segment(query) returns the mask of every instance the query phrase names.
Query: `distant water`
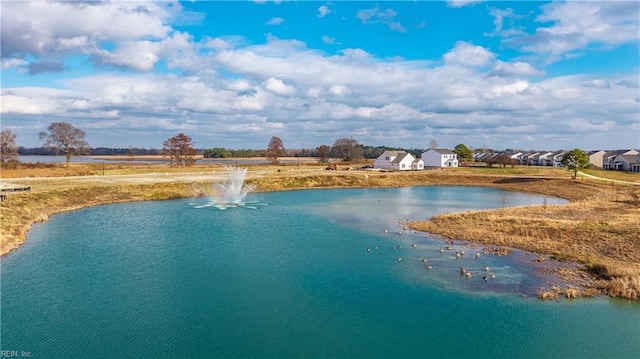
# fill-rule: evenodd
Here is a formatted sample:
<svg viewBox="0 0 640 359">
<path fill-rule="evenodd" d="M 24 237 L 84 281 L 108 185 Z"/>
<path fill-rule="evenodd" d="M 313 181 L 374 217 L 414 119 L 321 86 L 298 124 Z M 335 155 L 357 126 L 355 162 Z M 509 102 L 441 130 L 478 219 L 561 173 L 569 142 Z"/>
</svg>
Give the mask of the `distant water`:
<svg viewBox="0 0 640 359">
<path fill-rule="evenodd" d="M 440 254 L 443 242 L 423 234 L 402 232 L 400 221 L 426 218 L 438 213 L 472 209 L 544 203 L 545 197 L 481 188 L 434 186 L 386 189 L 315 190 L 249 194 L 248 198 L 270 204 L 257 210 L 234 208 L 222 212 L 211 207 L 196 210 L 193 205 L 207 200 L 197 199 L 106 205 L 55 215 L 48 222 L 34 225 L 25 245 L 1 259 L 1 350 L 26 351 L 38 358 L 164 358 L 259 357 L 414 358 L 467 357 L 490 358 L 633 358 L 640 354 L 640 304 L 603 298 L 544 302 L 530 295 L 542 282 L 530 264 L 533 256 L 522 252 L 506 257 L 469 255 L 480 248 L 465 248 L 467 255 L 457 260 L 454 253 L 460 246 Z M 489 266 L 497 278 L 485 282 L 482 278 L 483 266 Z M 459 275 L 460 265 L 475 273 L 470 279 Z M 549 206 L 564 201 L 545 198 Z M 425 269 L 424 257 L 433 269 Z"/>
<path fill-rule="evenodd" d="M 111 163 L 115 162 L 126 163 L 147 164 L 160 163 L 169 163 L 169 159 L 139 159 L 145 157 L 140 157 L 134 161 L 124 158 L 123 155 L 117 155 L 112 159 L 107 156 L 103 157 L 83 156 L 73 156 L 70 162 L 101 163 Z M 265 158 L 206 158 L 202 159 L 197 159 L 197 163 L 204 164 L 249 165 L 265 164 L 272 163 Z M 66 163 L 66 157 L 53 155 L 25 155 L 19 157 L 19 161 L 25 163 Z M 281 164 L 293 164 L 298 163 L 298 159 L 280 159 Z M 307 160 L 302 163 L 310 162 Z"/>
</svg>

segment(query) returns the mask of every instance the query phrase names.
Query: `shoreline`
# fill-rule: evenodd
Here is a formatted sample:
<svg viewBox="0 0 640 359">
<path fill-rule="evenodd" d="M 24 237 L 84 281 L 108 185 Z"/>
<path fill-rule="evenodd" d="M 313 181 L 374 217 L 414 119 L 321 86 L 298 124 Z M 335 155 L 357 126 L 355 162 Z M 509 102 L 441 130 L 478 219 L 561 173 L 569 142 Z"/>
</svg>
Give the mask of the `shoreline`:
<svg viewBox="0 0 640 359">
<path fill-rule="evenodd" d="M 557 209 L 567 207 L 571 211 L 579 211 L 591 203 L 596 203 L 607 211 L 616 210 L 617 202 L 603 200 L 616 191 L 615 197 L 624 196 L 625 187 L 614 187 L 593 182 L 583 183 L 562 178 L 482 175 L 472 176 L 437 172 L 423 173 L 414 172 L 404 173 L 345 172 L 327 173 L 317 171 L 309 173 L 269 173 L 249 176 L 246 182 L 255 186 L 258 192 L 323 188 L 375 188 L 426 185 L 445 185 L 491 187 L 507 190 L 540 194 L 567 199 L 571 203 L 561 206 L 532 206 L 445 214 L 433 217 L 427 221 L 414 221 L 410 223 L 412 229 L 437 235 L 446 240 L 503 247 L 515 248 L 565 261 L 575 261 L 582 264 L 581 269 L 570 275 L 569 282 L 576 283 L 585 283 L 585 274 L 589 276 L 589 285 L 581 285 L 583 296 L 604 294 L 638 300 L 637 293 L 614 293 L 606 286 L 618 279 L 640 283 L 639 243 L 629 243 L 634 255 L 629 258 L 608 258 L 598 253 L 563 253 L 562 248 L 531 246 L 538 241 L 536 235 L 544 237 L 544 232 L 533 233 L 532 227 L 524 224 L 521 229 L 527 232 L 524 240 L 509 232 L 507 237 L 498 230 L 503 224 L 499 218 L 513 220 L 514 213 L 521 220 L 535 214 L 542 217 L 562 213 Z M 0 217 L 2 221 L 0 255 L 6 255 L 24 243 L 28 231 L 34 223 L 44 221 L 54 214 L 104 204 L 151 200 L 163 200 L 205 196 L 212 181 L 191 181 L 183 179 L 179 181 L 167 182 L 92 184 L 42 190 L 11 196 L 1 205 Z M 542 298 L 554 299 L 560 295 L 571 296 L 568 291 L 552 288 L 538 294 Z M 640 206 L 634 206 L 638 210 L 630 215 L 640 214 Z M 536 222 L 535 226 L 549 226 L 541 222 Z M 568 233 L 576 230 L 566 227 Z"/>
</svg>

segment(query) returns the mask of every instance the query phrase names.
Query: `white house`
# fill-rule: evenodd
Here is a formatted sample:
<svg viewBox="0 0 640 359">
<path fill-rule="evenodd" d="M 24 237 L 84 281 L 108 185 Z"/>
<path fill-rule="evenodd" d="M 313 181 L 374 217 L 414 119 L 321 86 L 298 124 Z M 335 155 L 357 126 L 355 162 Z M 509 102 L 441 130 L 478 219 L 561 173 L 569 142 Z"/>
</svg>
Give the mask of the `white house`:
<svg viewBox="0 0 640 359">
<path fill-rule="evenodd" d="M 603 159 L 603 164 L 602 168 L 608 170 L 627 170 L 625 167 L 625 163 L 628 163 L 628 159 L 626 160 L 623 158 L 617 158 L 620 156 L 627 156 L 631 155 L 636 156 L 639 152 L 635 150 L 618 150 L 616 151 L 611 151 L 604 154 Z"/>
<path fill-rule="evenodd" d="M 449 150 L 445 149 L 429 149 L 421 154 L 422 159 L 425 167 L 458 167 L 458 162 L 457 155 L 453 152 Z"/>
<path fill-rule="evenodd" d="M 519 157 L 519 163 L 522 165 L 533 165 L 536 157 L 537 156 L 541 153 L 535 151 L 531 151 L 523 154 Z"/>
<path fill-rule="evenodd" d="M 423 170 L 424 168 L 424 161 L 420 158 L 416 158 L 411 165 L 411 168 L 414 170 Z"/>
<path fill-rule="evenodd" d="M 620 171 L 629 171 L 629 172 L 633 171 L 637 160 L 636 155 L 630 154 L 628 155 L 617 155 L 612 164 L 612 169 Z"/>
<path fill-rule="evenodd" d="M 384 151 L 374 162 L 373 167 L 381 169 L 404 170 L 410 170 L 421 165 L 423 168 L 423 164 L 416 163 L 414 166 L 414 161 L 417 159 L 412 155 L 404 151 Z"/>
<path fill-rule="evenodd" d="M 604 158 L 606 151 L 598 150 L 596 151 L 592 151 L 588 152 L 589 158 L 589 164 L 590 164 L 598 168 L 603 168 Z"/>
<path fill-rule="evenodd" d="M 567 152 L 562 150 L 555 152 L 551 155 L 547 157 L 548 159 L 548 164 L 554 167 L 562 167 L 562 160 L 564 156 Z"/>
<path fill-rule="evenodd" d="M 538 166 L 541 166 L 546 165 L 547 160 L 552 154 L 553 156 L 553 152 L 540 152 L 534 159 L 534 164 Z"/>
</svg>

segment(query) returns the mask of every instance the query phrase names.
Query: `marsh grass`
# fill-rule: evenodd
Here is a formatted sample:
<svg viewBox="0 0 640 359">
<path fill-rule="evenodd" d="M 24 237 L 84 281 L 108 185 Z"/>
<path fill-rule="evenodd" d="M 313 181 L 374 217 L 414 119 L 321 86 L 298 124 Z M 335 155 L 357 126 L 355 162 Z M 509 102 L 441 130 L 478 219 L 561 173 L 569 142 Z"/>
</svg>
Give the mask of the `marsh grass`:
<svg viewBox="0 0 640 359">
<path fill-rule="evenodd" d="M 556 286 L 551 286 L 553 287 L 546 289 L 540 287 L 537 293 L 538 298 L 545 300 L 556 300 L 562 297 L 569 299 L 573 299 L 577 298 L 581 296 L 579 289 L 568 285 L 565 289 L 561 289 L 560 287 Z"/>
<path fill-rule="evenodd" d="M 610 188 L 605 185 L 593 185 L 582 199 L 575 200 L 568 205 L 554 206 L 545 205 L 447 214 L 436 216 L 427 221 L 415 222 L 411 224 L 413 229 L 437 234 L 449 239 L 484 243 L 519 248 L 528 251 L 550 255 L 557 259 L 576 261 L 584 264 L 586 271 L 592 275 L 594 284 L 603 294 L 630 299 L 638 299 L 640 295 L 640 227 L 638 220 L 640 216 L 640 207 L 632 195 L 638 189 L 631 187 Z M 538 296 L 546 298 L 552 295 L 543 290 Z"/>
<path fill-rule="evenodd" d="M 636 276 L 627 276 L 625 277 L 617 277 L 612 279 L 605 287 L 609 296 L 636 300 L 640 299 L 640 277 Z"/>
</svg>

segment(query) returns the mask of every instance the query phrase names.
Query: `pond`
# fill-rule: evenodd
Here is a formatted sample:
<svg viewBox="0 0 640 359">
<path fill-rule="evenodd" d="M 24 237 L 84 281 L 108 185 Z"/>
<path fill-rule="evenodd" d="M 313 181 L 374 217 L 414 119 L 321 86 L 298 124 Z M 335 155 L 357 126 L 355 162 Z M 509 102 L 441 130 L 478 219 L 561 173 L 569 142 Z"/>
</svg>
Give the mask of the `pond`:
<svg viewBox="0 0 640 359">
<path fill-rule="evenodd" d="M 31 352 L 34 357 L 138 358 L 283 357 L 391 358 L 406 357 L 636 357 L 640 350 L 640 304 L 604 298 L 552 301 L 537 300 L 535 290 L 546 282 L 532 264 L 533 255 L 517 251 L 512 256 L 472 255 L 482 249 L 455 244 L 447 251 L 444 240 L 402 229 L 403 222 L 447 212 L 535 204 L 561 205 L 565 200 L 485 188 L 433 186 L 383 189 L 345 189 L 250 193 L 247 199 L 267 204 L 258 209 L 201 207 L 206 198 L 107 205 L 59 214 L 33 227 L 22 247 L 1 259 L 2 296 L 1 305 L 2 350 Z M 459 274 L 461 265 L 475 274 L 468 278 Z M 495 273 L 495 278 L 483 280 L 484 273 Z M 457 258 L 454 252 L 465 250 L 467 255 Z"/>
</svg>

